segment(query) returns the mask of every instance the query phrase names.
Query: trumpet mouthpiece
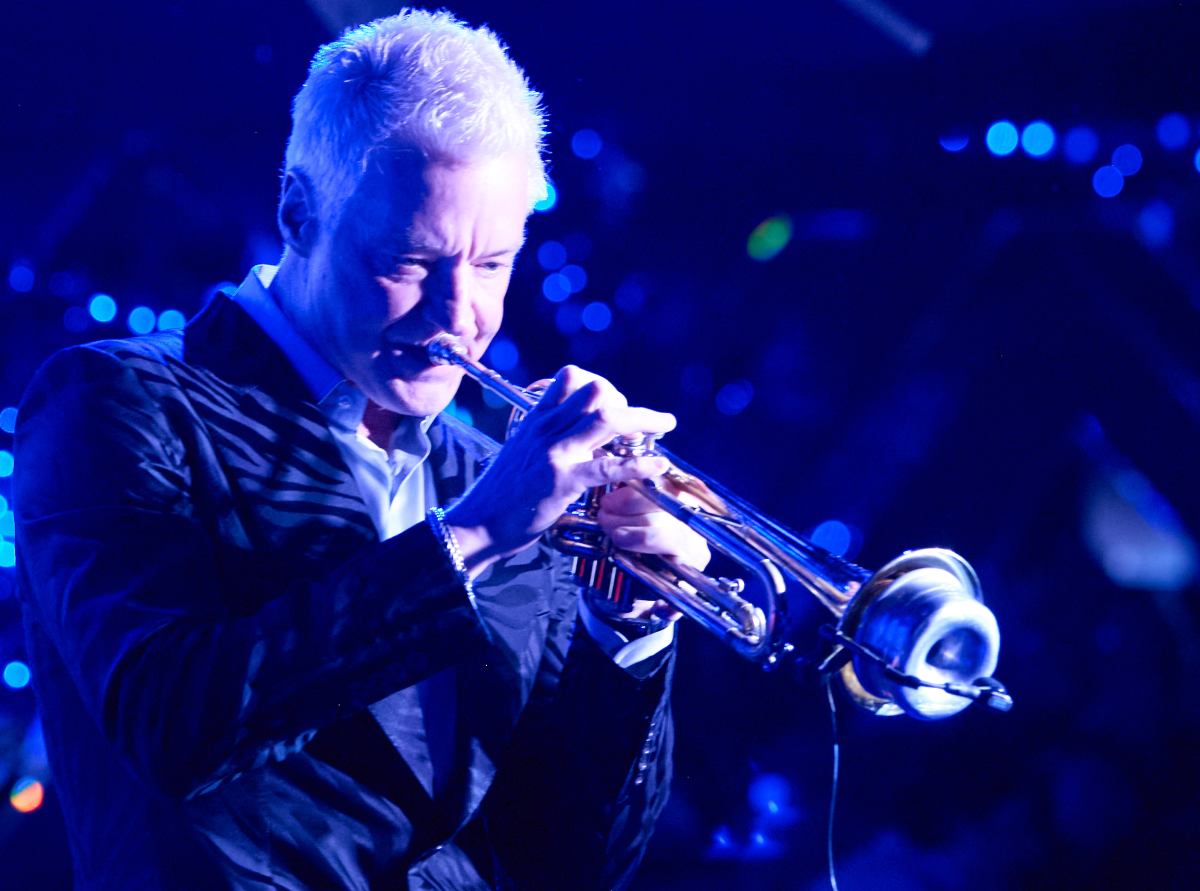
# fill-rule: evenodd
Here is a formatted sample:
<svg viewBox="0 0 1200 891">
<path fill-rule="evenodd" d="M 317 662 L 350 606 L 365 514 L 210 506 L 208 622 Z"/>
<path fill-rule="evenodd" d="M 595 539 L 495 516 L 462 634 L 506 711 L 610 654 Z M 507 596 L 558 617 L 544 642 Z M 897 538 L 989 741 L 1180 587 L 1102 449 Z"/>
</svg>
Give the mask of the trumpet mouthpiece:
<svg viewBox="0 0 1200 891">
<path fill-rule="evenodd" d="M 449 365 L 456 364 L 457 359 L 465 358 L 467 354 L 466 348 L 457 337 L 448 333 L 443 333 L 436 336 L 427 346 L 428 357 L 433 365 Z"/>
</svg>

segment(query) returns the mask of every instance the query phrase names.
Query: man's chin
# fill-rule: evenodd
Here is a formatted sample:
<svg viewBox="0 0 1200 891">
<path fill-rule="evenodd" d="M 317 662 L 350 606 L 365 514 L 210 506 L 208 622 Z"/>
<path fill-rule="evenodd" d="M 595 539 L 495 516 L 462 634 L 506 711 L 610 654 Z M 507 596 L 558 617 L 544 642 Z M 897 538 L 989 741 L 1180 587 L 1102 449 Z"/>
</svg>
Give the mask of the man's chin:
<svg viewBox="0 0 1200 891">
<path fill-rule="evenodd" d="M 400 414 L 419 417 L 425 417 L 442 412 L 453 399 L 458 389 L 459 380 L 452 384 L 446 383 L 416 383 L 397 381 L 390 381 L 380 399 L 373 399 L 382 407 Z"/>
</svg>

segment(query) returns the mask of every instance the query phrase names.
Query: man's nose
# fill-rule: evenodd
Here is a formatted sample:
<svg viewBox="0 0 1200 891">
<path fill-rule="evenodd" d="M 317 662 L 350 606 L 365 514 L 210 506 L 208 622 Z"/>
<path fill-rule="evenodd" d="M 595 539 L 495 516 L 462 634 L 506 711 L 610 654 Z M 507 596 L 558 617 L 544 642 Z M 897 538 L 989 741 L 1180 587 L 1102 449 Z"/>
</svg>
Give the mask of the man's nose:
<svg viewBox="0 0 1200 891">
<path fill-rule="evenodd" d="M 456 268 L 446 270 L 439 280 L 436 294 L 431 302 L 432 321 L 445 331 L 466 339 L 473 337 L 475 333 L 475 314 L 472 293 L 472 284 L 467 271 Z"/>
</svg>

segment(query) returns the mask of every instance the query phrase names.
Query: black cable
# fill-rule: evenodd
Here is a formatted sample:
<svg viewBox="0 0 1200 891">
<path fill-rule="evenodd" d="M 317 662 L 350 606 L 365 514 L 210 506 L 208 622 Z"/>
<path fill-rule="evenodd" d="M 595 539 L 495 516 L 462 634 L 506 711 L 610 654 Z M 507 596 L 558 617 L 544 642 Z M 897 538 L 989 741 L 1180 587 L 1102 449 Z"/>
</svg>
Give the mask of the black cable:
<svg viewBox="0 0 1200 891">
<path fill-rule="evenodd" d="M 827 835 L 827 855 L 830 884 L 832 891 L 838 891 L 835 871 L 833 838 L 835 813 L 839 776 L 840 747 L 839 747 L 836 703 L 831 682 L 831 675 L 826 674 L 824 678 L 824 685 L 830 710 L 832 737 L 832 776 Z"/>
</svg>

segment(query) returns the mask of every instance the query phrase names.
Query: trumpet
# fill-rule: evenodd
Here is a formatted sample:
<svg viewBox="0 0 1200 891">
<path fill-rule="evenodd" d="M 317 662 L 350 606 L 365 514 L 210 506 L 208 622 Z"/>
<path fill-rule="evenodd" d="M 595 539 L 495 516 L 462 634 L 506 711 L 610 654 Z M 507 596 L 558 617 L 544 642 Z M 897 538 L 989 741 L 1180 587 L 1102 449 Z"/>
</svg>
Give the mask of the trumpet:
<svg viewBox="0 0 1200 891">
<path fill-rule="evenodd" d="M 712 577 L 697 569 L 663 557 L 616 549 L 595 520 L 598 496 L 593 492 L 572 506 L 547 534 L 558 550 L 600 566 L 615 566 L 648 587 L 656 596 L 716 636 L 743 657 L 771 671 L 785 665 L 815 666 L 822 675 L 839 677 L 853 703 L 877 715 L 905 714 L 928 720 L 950 717 L 976 701 L 1005 712 L 1013 706 L 1011 696 L 993 677 L 999 655 L 999 627 L 983 600 L 977 576 L 967 561 L 949 549 L 927 548 L 906 552 L 872 572 L 831 553 L 776 522 L 662 448 L 652 435 L 616 437 L 605 449 L 617 457 L 660 455 L 670 464 L 662 478 L 625 483 L 704 537 L 712 550 L 737 565 L 745 578 Z M 427 346 L 431 363 L 460 366 L 466 375 L 513 407 L 516 418 L 535 407 L 540 395 L 512 383 L 473 359 L 454 335 L 441 334 Z M 613 613 L 628 603 L 627 594 L 587 587 Z"/>
</svg>

